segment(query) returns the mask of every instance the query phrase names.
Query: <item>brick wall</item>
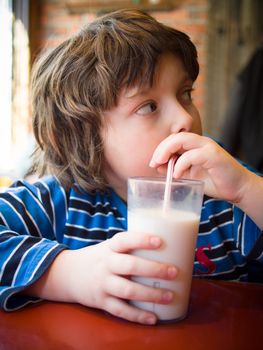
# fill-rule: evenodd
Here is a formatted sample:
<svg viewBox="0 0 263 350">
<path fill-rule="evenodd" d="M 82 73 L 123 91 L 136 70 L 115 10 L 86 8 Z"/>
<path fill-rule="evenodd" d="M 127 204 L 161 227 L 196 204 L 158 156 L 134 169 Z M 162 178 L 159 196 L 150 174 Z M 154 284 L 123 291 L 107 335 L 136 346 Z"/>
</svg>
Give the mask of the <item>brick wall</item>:
<svg viewBox="0 0 263 350">
<path fill-rule="evenodd" d="M 205 70 L 206 62 L 206 43 L 208 16 L 208 0 L 176 0 L 177 5 L 173 11 L 165 11 L 151 12 L 151 14 L 160 21 L 187 33 L 193 41 L 197 47 L 199 56 L 200 70 L 200 74 L 195 85 L 194 99 L 202 118 L 205 114 L 204 97 Z M 40 15 L 38 31 L 34 33 L 38 36 L 38 46 L 42 48 L 44 47 L 51 48 L 57 45 L 73 33 L 79 30 L 81 26 L 93 20 L 95 15 L 91 13 L 71 14 L 65 5 L 65 1 L 61 0 L 41 0 L 39 11 Z"/>
</svg>

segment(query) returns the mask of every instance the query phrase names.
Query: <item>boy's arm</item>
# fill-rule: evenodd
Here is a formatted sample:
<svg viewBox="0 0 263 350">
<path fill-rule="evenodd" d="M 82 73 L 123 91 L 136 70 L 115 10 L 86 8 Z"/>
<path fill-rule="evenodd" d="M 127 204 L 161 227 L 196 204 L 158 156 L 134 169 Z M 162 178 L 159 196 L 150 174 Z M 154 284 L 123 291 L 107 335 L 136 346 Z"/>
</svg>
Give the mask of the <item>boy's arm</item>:
<svg viewBox="0 0 263 350">
<path fill-rule="evenodd" d="M 116 235 L 112 238 L 99 244 L 76 250 L 67 250 L 60 253 L 45 274 L 35 283 L 22 292 L 24 294 L 34 296 L 49 300 L 79 303 L 80 304 L 105 310 L 112 314 L 128 320 L 146 324 L 154 324 L 156 321 L 156 317 L 153 313 L 139 309 L 127 303 L 126 300 L 143 300 L 156 303 L 167 304 L 172 300 L 173 295 L 170 291 L 158 288 L 154 288 L 135 283 L 126 277 L 132 275 L 137 275 L 167 279 L 174 279 L 176 275 L 176 268 L 170 265 L 143 259 L 126 253 L 134 249 L 158 249 L 161 244 L 160 238 L 147 235 L 141 236 L 123 232 Z"/>
<path fill-rule="evenodd" d="M 240 192 L 241 192 L 240 201 L 236 205 L 248 215 L 257 225 L 263 231 L 263 178 L 247 170 L 248 171 L 247 180 L 248 181 L 244 181 L 244 185 Z"/>
<path fill-rule="evenodd" d="M 57 242 L 38 237 L 34 237 L 27 235 L 20 235 L 19 233 L 12 231 L 7 227 L 0 225 L 0 307 L 7 311 L 17 309 L 31 302 L 36 302 L 36 300 L 30 297 L 22 297 L 18 294 L 25 286 L 37 280 L 41 275 L 45 273 L 46 269 L 52 262 L 55 258 L 65 247 Z"/>
<path fill-rule="evenodd" d="M 26 286 L 35 281 L 42 275 L 60 252 L 66 248 L 65 245 L 58 243 L 56 236 L 60 229 L 60 225 L 64 225 L 62 209 L 65 207 L 65 197 L 56 182 L 52 181 L 50 185 L 44 182 L 38 183 L 38 187 L 27 183 L 23 181 L 17 181 L 13 186 L 4 192 L 0 192 L 0 307 L 6 310 L 12 310 L 17 309 L 31 302 L 36 302 L 35 299 L 28 297 L 20 297 L 19 292 Z M 61 222 L 56 224 L 56 212 L 51 210 L 45 210 L 45 208 L 52 208 L 52 199 L 55 195 L 55 200 L 59 203 Z"/>
<path fill-rule="evenodd" d="M 263 195 L 263 179 L 250 171 L 243 166 L 237 161 L 226 151 L 210 138 L 191 133 L 183 132 L 171 135 L 159 144 L 154 153 L 149 166 L 156 168 L 162 173 L 166 172 L 167 163 L 172 154 L 178 154 L 178 159 L 174 168 L 174 178 L 185 178 L 202 180 L 205 184 L 205 193 L 209 196 L 225 200 L 233 203 L 251 217 L 261 230 L 263 229 L 263 217 L 262 213 Z"/>
</svg>

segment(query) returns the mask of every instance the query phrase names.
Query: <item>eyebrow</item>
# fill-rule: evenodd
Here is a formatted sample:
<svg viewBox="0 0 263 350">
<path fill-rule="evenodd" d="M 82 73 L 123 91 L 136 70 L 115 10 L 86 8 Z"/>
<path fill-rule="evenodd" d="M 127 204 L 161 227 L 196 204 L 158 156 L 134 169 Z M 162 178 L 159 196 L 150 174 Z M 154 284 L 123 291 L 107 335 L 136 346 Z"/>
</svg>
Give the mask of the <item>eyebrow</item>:
<svg viewBox="0 0 263 350">
<path fill-rule="evenodd" d="M 149 91 L 151 88 L 151 86 L 147 87 L 144 86 L 141 88 L 137 86 L 134 87 L 130 89 L 127 89 L 127 92 L 125 92 L 124 97 L 128 99 L 131 99 L 139 95 L 146 95 Z M 187 72 L 183 77 L 180 83 L 181 84 L 188 82 L 194 83 Z"/>
<path fill-rule="evenodd" d="M 131 89 L 130 89 L 124 94 L 125 98 L 131 99 L 139 95 L 145 95 L 149 92 L 150 88 L 150 87 L 148 88 L 143 87 L 145 88 L 143 88 L 135 87 Z"/>
</svg>

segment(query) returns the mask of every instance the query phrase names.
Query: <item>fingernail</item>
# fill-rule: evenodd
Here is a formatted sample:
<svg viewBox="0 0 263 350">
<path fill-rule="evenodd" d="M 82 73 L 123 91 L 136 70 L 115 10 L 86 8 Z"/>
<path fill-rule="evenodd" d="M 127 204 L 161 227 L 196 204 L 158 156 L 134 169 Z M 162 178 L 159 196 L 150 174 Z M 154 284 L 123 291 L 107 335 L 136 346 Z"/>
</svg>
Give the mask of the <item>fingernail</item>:
<svg viewBox="0 0 263 350">
<path fill-rule="evenodd" d="M 165 292 L 162 296 L 162 300 L 168 302 L 172 301 L 173 297 L 173 293 L 169 291 Z"/>
<path fill-rule="evenodd" d="M 159 247 L 161 243 L 161 239 L 158 237 L 152 237 L 151 236 L 150 241 L 151 246 L 155 247 Z"/>
<path fill-rule="evenodd" d="M 170 278 L 174 278 L 175 277 L 177 273 L 177 269 L 176 268 L 172 266 L 173 267 L 169 267 L 167 273 L 168 273 L 168 277 Z"/>
<path fill-rule="evenodd" d="M 156 319 L 153 317 L 148 317 L 145 319 L 145 323 L 149 325 L 152 325 L 156 323 Z"/>
<path fill-rule="evenodd" d="M 154 168 L 157 164 L 155 161 L 151 160 L 149 164 L 150 167 Z"/>
</svg>

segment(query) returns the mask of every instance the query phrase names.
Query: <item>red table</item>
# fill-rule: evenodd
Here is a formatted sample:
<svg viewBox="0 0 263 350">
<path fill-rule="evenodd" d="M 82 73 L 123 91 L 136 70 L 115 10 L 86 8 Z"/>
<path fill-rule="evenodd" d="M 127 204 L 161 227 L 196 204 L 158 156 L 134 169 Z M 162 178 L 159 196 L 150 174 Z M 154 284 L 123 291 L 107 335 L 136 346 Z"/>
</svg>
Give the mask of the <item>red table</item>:
<svg viewBox="0 0 263 350">
<path fill-rule="evenodd" d="M 216 349 L 225 350 L 229 349 L 250 350 L 263 348 L 263 284 L 248 284 L 228 282 L 218 282 L 203 280 L 193 280 L 189 315 L 185 320 L 171 324 L 164 324 L 153 326 L 145 326 L 121 320 L 104 313 L 103 311 L 86 308 L 79 305 L 45 302 L 10 313 L 0 311 L 0 349 L 46 350 L 55 349 L 88 349 L 111 350 L 126 349 L 139 350 L 144 349 L 155 350 L 178 349 L 197 350 Z"/>
</svg>

